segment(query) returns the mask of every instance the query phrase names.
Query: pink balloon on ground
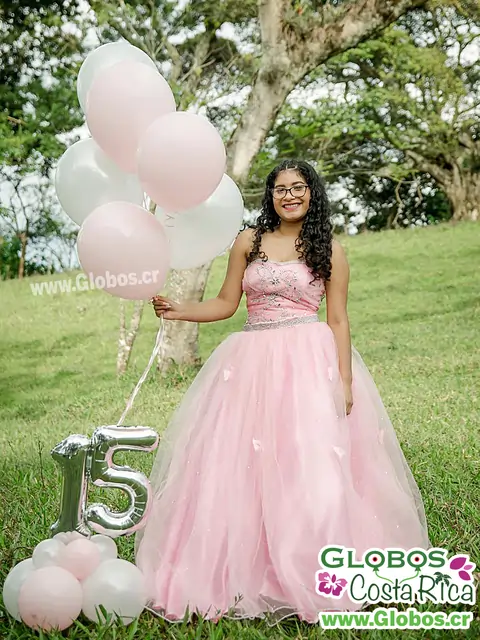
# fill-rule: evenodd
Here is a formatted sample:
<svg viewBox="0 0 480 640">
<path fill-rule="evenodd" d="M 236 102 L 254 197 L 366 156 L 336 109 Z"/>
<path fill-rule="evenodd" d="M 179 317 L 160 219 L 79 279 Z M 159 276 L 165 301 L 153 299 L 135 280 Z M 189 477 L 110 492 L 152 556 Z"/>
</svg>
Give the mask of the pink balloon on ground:
<svg viewBox="0 0 480 640">
<path fill-rule="evenodd" d="M 85 579 L 95 571 L 101 561 L 101 556 L 100 549 L 91 540 L 75 540 L 66 546 L 62 550 L 59 555 L 59 566 L 70 572 L 74 577 L 81 581 Z"/>
<path fill-rule="evenodd" d="M 170 261 L 170 254 L 168 242 L 163 226 L 151 213 L 139 206 L 123 202 L 114 202 L 99 207 L 87 217 L 80 230 L 77 239 L 77 252 L 81 266 L 95 286 L 117 297 L 136 300 L 147 300 L 160 291 L 165 283 Z"/>
<path fill-rule="evenodd" d="M 160 116 L 176 111 L 175 99 L 168 83 L 157 71 L 148 65 L 132 61 L 122 61 L 102 71 L 96 77 L 87 95 L 86 114 L 87 124 L 93 138 L 108 156 L 127 173 L 135 173 L 137 168 L 136 157 L 140 138 L 151 124 Z"/>
<path fill-rule="evenodd" d="M 145 192 L 153 199 L 156 204 L 168 211 L 181 211 L 198 205 L 211 196 L 222 180 L 226 164 L 226 152 L 221 136 L 212 124 L 204 117 L 185 112 L 174 112 L 157 119 L 146 131 L 140 141 L 138 155 L 138 174 Z"/>
<path fill-rule="evenodd" d="M 78 580 L 71 574 L 61 567 L 50 566 L 32 572 L 25 581 L 19 593 L 18 608 L 20 616 L 24 623 L 31 628 L 49 631 L 54 629 L 63 630 L 70 626 L 81 612 L 83 595 L 82 588 Z"/>
</svg>

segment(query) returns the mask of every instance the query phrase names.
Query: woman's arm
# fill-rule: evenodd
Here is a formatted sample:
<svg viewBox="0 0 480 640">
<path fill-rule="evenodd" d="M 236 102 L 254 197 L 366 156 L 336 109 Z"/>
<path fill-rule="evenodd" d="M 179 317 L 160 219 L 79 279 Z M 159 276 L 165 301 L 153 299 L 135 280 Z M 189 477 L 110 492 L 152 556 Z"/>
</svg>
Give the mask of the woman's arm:
<svg viewBox="0 0 480 640">
<path fill-rule="evenodd" d="M 352 370 L 351 341 L 349 321 L 347 313 L 347 306 L 349 275 L 349 265 L 344 251 L 341 244 L 334 240 L 332 247 L 332 269 L 331 278 L 327 283 L 326 287 L 327 309 L 327 322 L 335 336 L 339 359 L 339 368 L 343 383 L 348 389 L 352 383 Z"/>
<path fill-rule="evenodd" d="M 247 256 L 250 251 L 252 231 L 248 229 L 238 235 L 230 253 L 227 273 L 222 287 L 217 297 L 198 303 L 185 301 L 178 303 L 161 296 L 154 297 L 154 306 L 157 317 L 163 316 L 165 319 L 195 322 L 212 322 L 229 318 L 234 315 L 239 305 L 242 295 L 242 281 L 247 263 Z"/>
</svg>

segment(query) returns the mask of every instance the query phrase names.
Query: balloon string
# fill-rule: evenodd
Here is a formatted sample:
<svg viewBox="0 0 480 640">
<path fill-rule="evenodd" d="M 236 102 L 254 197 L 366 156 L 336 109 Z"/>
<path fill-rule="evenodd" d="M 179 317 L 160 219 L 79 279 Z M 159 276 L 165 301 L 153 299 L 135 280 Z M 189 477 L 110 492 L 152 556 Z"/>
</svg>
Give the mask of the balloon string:
<svg viewBox="0 0 480 640">
<path fill-rule="evenodd" d="M 121 426 L 123 423 L 126 416 L 132 407 L 135 399 L 143 383 L 147 377 L 151 369 L 160 349 L 163 338 L 164 330 L 164 320 L 162 316 L 160 327 L 157 333 L 155 344 L 147 366 L 132 393 L 128 401 L 125 409 L 116 426 Z"/>
</svg>

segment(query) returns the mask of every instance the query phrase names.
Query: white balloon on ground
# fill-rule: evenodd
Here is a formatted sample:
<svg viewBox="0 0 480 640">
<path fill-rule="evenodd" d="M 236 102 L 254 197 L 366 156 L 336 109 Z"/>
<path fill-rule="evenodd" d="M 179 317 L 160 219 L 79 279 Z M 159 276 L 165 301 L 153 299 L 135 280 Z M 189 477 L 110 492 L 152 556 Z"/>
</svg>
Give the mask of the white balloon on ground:
<svg viewBox="0 0 480 640">
<path fill-rule="evenodd" d="M 89 214 L 101 205 L 116 201 L 124 201 L 142 205 L 144 197 L 143 189 L 136 175 L 125 173 L 103 152 L 93 139 L 89 138 L 77 142 L 67 149 L 58 162 L 55 178 L 55 185 L 57 196 L 63 209 L 75 223 L 81 225 Z"/>
<path fill-rule="evenodd" d="M 103 562 L 107 560 L 116 559 L 118 553 L 117 546 L 113 539 L 107 536 L 103 535 L 95 535 L 90 538 L 90 541 L 97 545 L 99 549 L 101 556 L 101 561 Z"/>
<path fill-rule="evenodd" d="M 79 72 L 77 82 L 77 93 L 79 101 L 83 111 L 85 112 L 87 94 L 94 80 L 98 74 L 105 69 L 119 62 L 127 60 L 143 63 L 157 69 L 155 62 L 143 51 L 125 41 L 121 40 L 120 41 L 103 45 L 95 49 L 87 56 L 82 65 Z"/>
<path fill-rule="evenodd" d="M 176 270 L 195 268 L 207 263 L 226 250 L 235 238 L 242 224 L 244 213 L 244 203 L 238 185 L 225 173 L 221 182 L 214 193 L 203 203 L 191 209 L 171 214 L 157 207 L 156 216 L 164 226 L 171 249 L 171 267 Z"/>
<path fill-rule="evenodd" d="M 40 542 L 35 548 L 32 555 L 33 564 L 36 569 L 43 568 L 49 566 L 58 566 L 59 556 L 60 552 L 64 549 L 65 545 L 57 539 L 47 539 Z"/>
<path fill-rule="evenodd" d="M 3 601 L 5 608 L 10 615 L 18 621 L 21 622 L 21 618 L 18 609 L 18 601 L 19 593 L 23 584 L 27 578 L 35 569 L 33 561 L 30 557 L 14 566 L 7 576 L 3 588 Z"/>
<path fill-rule="evenodd" d="M 83 582 L 83 602 L 82 609 L 85 616 L 92 621 L 97 622 L 106 621 L 99 606 L 104 607 L 107 614 L 112 615 L 113 621 L 119 619 L 124 625 L 128 625 L 141 614 L 147 602 L 147 591 L 144 577 L 141 571 L 133 564 L 124 560 L 116 559 L 102 562 L 95 572 Z"/>
<path fill-rule="evenodd" d="M 88 536 L 86 536 L 77 531 L 66 532 L 66 541 L 63 543 L 67 545 L 76 540 L 81 539 L 88 539 Z"/>
<path fill-rule="evenodd" d="M 68 533 L 64 532 L 60 532 L 60 533 L 55 534 L 52 539 L 60 542 L 66 546 L 69 542 L 69 538 Z"/>
</svg>

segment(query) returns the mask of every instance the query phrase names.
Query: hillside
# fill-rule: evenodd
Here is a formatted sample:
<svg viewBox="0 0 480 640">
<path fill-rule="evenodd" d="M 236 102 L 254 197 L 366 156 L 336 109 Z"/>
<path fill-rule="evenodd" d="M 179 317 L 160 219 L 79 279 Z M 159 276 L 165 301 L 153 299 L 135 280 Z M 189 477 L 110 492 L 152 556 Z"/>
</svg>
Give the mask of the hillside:
<svg viewBox="0 0 480 640">
<path fill-rule="evenodd" d="M 480 558 L 480 488 L 479 385 L 480 353 L 477 345 L 480 322 L 480 224 L 466 223 L 340 238 L 350 260 L 351 278 L 349 309 L 353 341 L 374 377 L 423 496 L 433 543 L 459 553 L 467 551 L 474 560 Z M 70 433 L 90 433 L 97 426 L 117 423 L 127 398 L 148 361 L 158 323 L 151 308 L 147 308 L 127 375 L 119 381 L 115 374 L 119 300 L 99 291 L 34 296 L 30 285 L 44 278 L 0 282 L 0 487 L 1 521 L 6 523 L 0 535 L 1 582 L 13 563 L 30 555 L 34 545 L 47 536 L 49 527 L 58 516 L 60 477 L 49 455 L 51 448 Z M 191 370 L 176 370 L 164 381 L 152 373 L 143 387 L 126 423 L 150 426 L 161 431 L 195 373 Z M 246 314 L 243 300 L 240 310 L 230 320 L 200 327 L 200 348 L 203 361 L 223 338 L 242 327 Z M 206 294 L 211 297 L 219 290 L 227 264 L 222 257 L 214 265 Z M 29 638 L 22 625 L 15 625 L 8 636 L 9 620 L 0 618 L 0 637 Z M 148 472 L 154 456 L 126 455 L 128 463 Z M 122 540 L 122 552 L 127 558 L 132 549 L 132 540 Z M 154 624 L 147 615 L 142 639 Z M 276 632 L 260 626 L 267 637 L 275 637 Z M 88 637 L 78 630 L 67 637 Z M 397 635 L 407 639 L 412 632 L 405 631 Z M 393 632 L 383 632 L 382 637 L 396 637 Z"/>
</svg>

